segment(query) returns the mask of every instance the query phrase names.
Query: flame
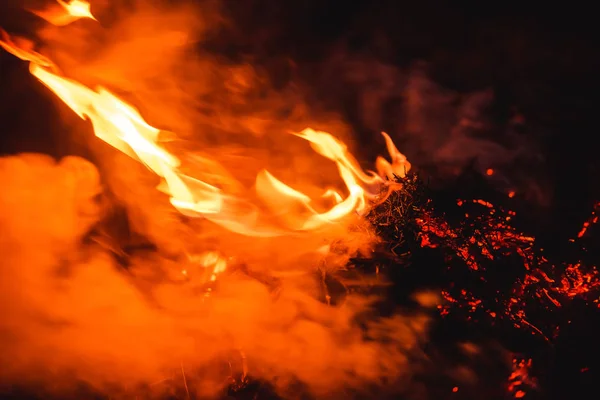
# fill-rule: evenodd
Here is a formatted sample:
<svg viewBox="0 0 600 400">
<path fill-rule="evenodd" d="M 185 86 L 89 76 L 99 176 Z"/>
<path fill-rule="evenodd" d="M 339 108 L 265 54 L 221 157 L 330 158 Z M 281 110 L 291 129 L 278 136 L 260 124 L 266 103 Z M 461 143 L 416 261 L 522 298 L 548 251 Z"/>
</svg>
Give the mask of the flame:
<svg viewBox="0 0 600 400">
<path fill-rule="evenodd" d="M 189 255 L 188 258 L 191 263 L 201 268 L 202 272 L 198 274 L 201 280 L 204 285 L 211 284 L 217 281 L 219 275 L 226 271 L 229 262 L 220 254 L 214 251 L 210 251 L 197 255 Z M 192 279 L 190 272 L 186 269 L 181 270 L 181 274 L 188 280 Z M 212 291 L 212 287 L 209 286 L 204 289 L 204 297 L 209 297 Z"/>
<path fill-rule="evenodd" d="M 77 20 L 85 18 L 95 20 L 96 19 L 91 12 L 91 6 L 88 1 L 80 0 L 72 0 L 68 2 L 61 0 L 57 0 L 58 3 L 41 10 L 29 10 L 34 14 L 54 25 L 59 26 L 65 26 Z"/>
<path fill-rule="evenodd" d="M 30 62 L 29 69 L 32 75 L 47 87 L 81 118 L 91 122 L 95 136 L 143 164 L 163 181 L 157 188 L 169 196 L 171 204 L 181 213 L 193 217 L 203 217 L 239 234 L 266 237 L 319 229 L 329 224 L 338 222 L 353 212 L 364 214 L 374 202 L 386 197 L 385 193 L 397 188 L 394 177 L 404 177 L 411 166 L 404 155 L 400 153 L 389 136 L 383 133 L 391 159 L 391 163 L 380 156 L 375 165 L 379 173 L 363 171 L 357 161 L 348 150 L 345 144 L 328 133 L 308 128 L 292 134 L 307 141 L 316 153 L 335 163 L 348 195 L 327 187 L 319 198 L 314 199 L 282 182 L 265 169 L 257 174 L 255 184 L 255 196 L 232 195 L 215 186 L 182 172 L 182 160 L 162 146 L 159 140 L 162 131 L 148 124 L 136 109 L 103 87 L 92 89 L 83 84 L 63 76 L 59 70 L 49 59 L 34 51 L 32 43 L 22 44 L 3 31 L 0 46 L 20 59 Z M 71 17 L 94 19 L 86 2 L 75 0 L 69 3 L 59 2 Z M 321 205 L 326 199 L 335 204 L 327 208 Z"/>
<path fill-rule="evenodd" d="M 392 159 L 392 163 L 390 163 L 383 157 L 379 156 L 376 161 L 376 167 L 380 175 L 386 177 L 391 180 L 394 180 L 396 176 L 402 178 L 406 177 L 406 173 L 410 171 L 411 165 L 404 154 L 403 154 L 397 149 L 390 136 L 386 132 L 381 132 L 385 140 L 387 149 Z"/>
<path fill-rule="evenodd" d="M 28 61 L 40 67 L 55 69 L 54 64 L 46 57 L 36 52 L 32 49 L 33 45 L 31 42 L 26 39 L 19 37 L 14 37 L 14 40 L 9 36 L 7 32 L 0 28 L 0 47 L 4 48 L 8 52 L 21 59 L 21 60 Z"/>
</svg>

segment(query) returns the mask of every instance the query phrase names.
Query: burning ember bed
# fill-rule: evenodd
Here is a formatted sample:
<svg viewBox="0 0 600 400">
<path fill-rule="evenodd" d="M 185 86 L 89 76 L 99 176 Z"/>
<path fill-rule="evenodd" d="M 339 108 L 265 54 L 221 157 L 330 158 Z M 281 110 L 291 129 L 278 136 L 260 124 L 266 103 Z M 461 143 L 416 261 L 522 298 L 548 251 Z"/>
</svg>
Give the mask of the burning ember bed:
<svg viewBox="0 0 600 400">
<path fill-rule="evenodd" d="M 500 135 L 481 111 L 494 101 L 490 91 L 459 97 L 434 85 L 419 64 L 400 78 L 383 63 L 367 69 L 365 59 L 335 52 L 320 78 L 308 77 L 290 59 L 282 63 L 299 76 L 279 85 L 273 70 L 223 56 L 225 49 L 210 49 L 223 40 L 229 22 L 214 2 L 123 1 L 114 3 L 58 0 L 33 2 L 22 7 L 36 24 L 2 29 L 0 43 L 19 80 L 2 98 L 8 111 L 18 102 L 29 103 L 26 119 L 47 118 L 47 132 L 64 129 L 59 152 L 11 136 L 12 154 L 0 158 L 0 212 L 2 267 L 0 334 L 0 392 L 4 398 L 209 399 L 428 399 L 585 398 L 598 365 L 594 330 L 599 318 L 598 229 L 600 202 L 580 200 L 587 208 L 571 232 L 556 234 L 542 223 L 544 190 L 523 177 L 531 157 L 517 132 L 526 122 L 515 110 L 503 139 L 519 142 L 517 151 L 473 134 L 484 130 Z M 322 111 L 299 82 L 321 83 L 324 100 L 340 81 L 371 87 L 362 104 L 364 111 L 376 106 L 387 91 L 403 91 L 408 140 L 400 128 L 356 141 L 349 132 L 380 125 L 372 118 L 356 123 Z M 28 125 L 10 112 L 8 126 Z M 362 162 L 374 147 L 379 155 L 373 163 Z M 434 126 L 446 136 L 423 136 Z M 466 163 L 483 154 L 483 162 Z M 436 149 L 419 158 L 422 149 Z"/>
</svg>

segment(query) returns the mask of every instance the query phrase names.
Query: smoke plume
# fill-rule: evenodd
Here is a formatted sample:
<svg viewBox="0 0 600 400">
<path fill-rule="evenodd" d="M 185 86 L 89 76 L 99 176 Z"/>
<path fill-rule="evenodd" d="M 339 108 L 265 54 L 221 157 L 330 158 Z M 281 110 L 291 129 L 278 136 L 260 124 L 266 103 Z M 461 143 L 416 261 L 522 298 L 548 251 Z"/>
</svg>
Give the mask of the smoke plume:
<svg viewBox="0 0 600 400">
<path fill-rule="evenodd" d="M 292 382 L 299 381 L 315 393 L 335 393 L 342 389 L 363 389 L 384 379 L 406 378 L 413 369 L 407 356 L 415 351 L 426 328 L 426 316 L 396 317 L 368 322 L 367 329 L 359 327 L 358 313 L 368 311 L 368 298 L 349 297 L 343 305 L 332 307 L 317 300 L 318 282 L 309 272 L 309 265 L 296 265 L 296 274 L 281 275 L 277 287 L 239 271 L 227 275 L 209 298 L 198 291 L 198 274 L 193 265 L 176 262 L 155 250 L 131 254 L 127 270 L 119 265 L 104 246 L 86 239 L 103 216 L 102 186 L 95 166 L 80 158 L 70 156 L 57 163 L 48 157 L 30 154 L 0 159 L 0 179 L 3 189 L 0 199 L 1 221 L 4 231 L 0 248 L 2 255 L 2 317 L 0 324 L 2 339 L 2 382 L 41 384 L 56 390 L 64 389 L 77 378 L 99 390 L 110 388 L 131 389 L 170 377 L 183 366 L 189 378 L 201 382 L 193 388 L 203 395 L 215 394 L 224 384 L 217 362 L 219 358 L 245 355 L 249 374 L 273 382 L 283 393 Z M 179 268 L 188 268 L 191 280 L 183 283 L 169 276 Z M 269 263 L 269 254 L 255 254 L 253 262 Z"/>
<path fill-rule="evenodd" d="M 551 197 L 544 173 L 546 168 L 541 151 L 540 132 L 528 123 L 527 119 L 508 103 L 491 87 L 469 92 L 450 89 L 436 82 L 433 77 L 433 65 L 419 60 L 403 67 L 390 63 L 390 50 L 384 45 L 378 47 L 376 43 L 364 50 L 350 48 L 344 39 L 332 45 L 327 60 L 311 66 L 305 75 L 313 90 L 312 97 L 325 106 L 344 110 L 343 115 L 360 134 L 363 149 L 373 152 L 381 145 L 377 132 L 384 131 L 388 132 L 412 163 L 433 178 L 432 183 L 442 185 L 452 181 L 468 168 L 473 168 L 486 177 L 488 169 L 494 172 L 489 178 L 493 185 L 504 192 L 515 191 L 523 198 L 540 205 L 547 205 Z"/>
</svg>

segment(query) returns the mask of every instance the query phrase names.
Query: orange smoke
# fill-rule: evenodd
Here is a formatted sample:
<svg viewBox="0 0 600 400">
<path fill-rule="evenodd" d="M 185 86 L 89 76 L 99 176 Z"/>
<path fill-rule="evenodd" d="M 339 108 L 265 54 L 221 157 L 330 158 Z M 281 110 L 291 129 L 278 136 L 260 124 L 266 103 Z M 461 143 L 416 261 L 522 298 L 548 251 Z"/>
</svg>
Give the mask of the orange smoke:
<svg viewBox="0 0 600 400">
<path fill-rule="evenodd" d="M 369 309 L 369 299 L 350 296 L 342 306 L 332 307 L 316 300 L 320 284 L 306 268 L 263 277 L 245 269 L 237 260 L 210 253 L 173 260 L 162 254 L 140 252 L 130 254 L 128 270 L 119 270 L 104 247 L 88 239 L 103 214 L 102 201 L 97 201 L 103 187 L 93 164 L 77 157 L 68 157 L 57 163 L 50 158 L 37 155 L 22 155 L 0 159 L 0 222 L 6 233 L 0 240 L 2 280 L 0 284 L 0 334 L 2 338 L 0 360 L 6 367 L 0 373 L 0 381 L 33 385 L 42 384 L 50 390 L 65 390 L 73 387 L 73 380 L 81 380 L 100 390 L 124 391 L 133 397 L 138 384 L 168 381 L 175 385 L 181 385 L 180 365 L 184 365 L 187 378 L 196 381 L 192 389 L 199 395 L 214 396 L 227 382 L 218 365 L 238 362 L 240 348 L 248 360 L 247 368 L 250 375 L 271 381 L 276 376 L 278 390 L 285 395 L 288 385 L 298 380 L 306 384 L 312 392 L 322 395 L 403 377 L 417 367 L 407 358 L 417 347 L 426 327 L 426 316 L 394 317 L 369 323 L 366 330 L 355 323 L 356 315 Z M 259 262 L 269 263 L 263 254 Z"/>
</svg>

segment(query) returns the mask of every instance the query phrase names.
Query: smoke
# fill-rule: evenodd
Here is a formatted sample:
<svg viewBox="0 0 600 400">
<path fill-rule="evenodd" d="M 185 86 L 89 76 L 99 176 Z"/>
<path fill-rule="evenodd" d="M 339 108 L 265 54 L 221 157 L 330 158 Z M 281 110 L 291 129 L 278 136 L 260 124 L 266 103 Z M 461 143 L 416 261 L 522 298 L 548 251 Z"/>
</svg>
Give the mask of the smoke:
<svg viewBox="0 0 600 400">
<path fill-rule="evenodd" d="M 433 77 L 434 65 L 421 60 L 402 67 L 387 60 L 391 58 L 388 46 L 372 43 L 368 50 L 352 49 L 346 40 L 341 40 L 333 45 L 326 60 L 310 67 L 305 74 L 309 86 L 316 89 L 310 95 L 325 107 L 344 109 L 344 117 L 360 132 L 363 148 L 376 152 L 381 143 L 377 133 L 383 131 L 389 133 L 402 151 L 414 165 L 427 172 L 433 179 L 433 183 L 442 185 L 452 181 L 467 168 L 473 168 L 484 176 L 489 168 L 495 173 L 487 179 L 502 192 L 516 191 L 520 197 L 541 205 L 547 205 L 550 199 L 540 138 L 540 131 L 490 86 L 472 92 L 453 90 L 437 83 Z"/>
<path fill-rule="evenodd" d="M 1 296 L 2 317 L 0 321 L 2 381 L 25 384 L 43 384 L 59 391 L 77 379 L 104 390 L 109 387 L 132 388 L 164 379 L 183 366 L 191 380 L 203 369 L 203 373 L 194 389 L 201 395 L 213 394 L 222 388 L 226 376 L 219 376 L 214 361 L 241 350 L 249 362 L 247 367 L 252 375 L 272 382 L 284 391 L 292 381 L 301 381 L 314 393 L 334 393 L 341 389 L 358 388 L 407 375 L 415 369 L 408 362 L 408 355 L 415 351 L 428 323 L 425 316 L 395 317 L 367 323 L 367 329 L 359 327 L 357 316 L 370 308 L 368 298 L 350 298 L 341 306 L 331 307 L 317 300 L 318 281 L 303 267 L 295 277 L 282 278 L 276 293 L 266 283 L 239 271 L 223 277 L 219 286 L 209 298 L 198 292 L 193 281 L 182 284 L 165 278 L 153 282 L 142 274 L 188 267 L 193 278 L 192 266 L 173 262 L 157 251 L 131 255 L 128 269 L 123 269 L 103 246 L 87 239 L 106 213 L 99 175 L 92 163 L 77 157 L 68 157 L 57 163 L 46 156 L 29 154 L 0 159 L 0 179 L 3 189 L 0 199 L 0 221 L 5 233 L 0 241 L 2 284 Z M 254 261 L 268 262 L 267 254 L 255 255 Z"/>
</svg>

